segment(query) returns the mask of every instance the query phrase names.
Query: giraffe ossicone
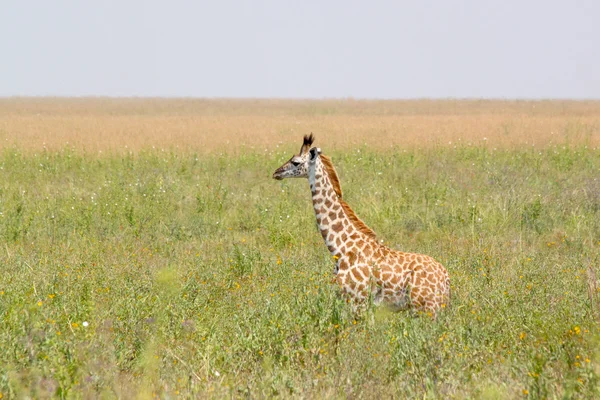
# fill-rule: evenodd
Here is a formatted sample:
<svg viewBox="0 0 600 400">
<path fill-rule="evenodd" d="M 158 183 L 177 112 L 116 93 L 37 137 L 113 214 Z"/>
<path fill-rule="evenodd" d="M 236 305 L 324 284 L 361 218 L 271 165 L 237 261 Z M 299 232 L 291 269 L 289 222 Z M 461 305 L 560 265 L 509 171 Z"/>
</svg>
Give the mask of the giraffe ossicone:
<svg viewBox="0 0 600 400">
<path fill-rule="evenodd" d="M 388 248 L 378 241 L 375 233 L 359 219 L 343 198 L 339 179 L 330 158 L 322 154 L 320 149 L 312 146 L 315 138 L 311 132 L 310 136 L 304 136 L 303 143 L 299 153 L 293 156 L 273 173 L 273 178 L 279 180 L 287 178 L 308 178 L 317 225 L 328 249 L 336 261 L 334 271 L 335 279 L 341 288 L 343 293 L 357 305 L 362 305 L 371 295 L 375 304 L 386 304 L 398 310 L 411 310 L 429 312 L 435 315 L 439 310 L 447 305 L 450 299 L 450 278 L 444 266 L 429 256 L 398 251 Z"/>
</svg>

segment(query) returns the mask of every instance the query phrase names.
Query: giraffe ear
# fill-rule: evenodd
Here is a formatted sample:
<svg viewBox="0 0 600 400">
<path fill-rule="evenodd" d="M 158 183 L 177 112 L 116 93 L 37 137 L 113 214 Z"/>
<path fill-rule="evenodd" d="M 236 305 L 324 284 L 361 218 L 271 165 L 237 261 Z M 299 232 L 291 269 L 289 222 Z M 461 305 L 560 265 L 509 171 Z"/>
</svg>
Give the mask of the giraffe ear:
<svg viewBox="0 0 600 400">
<path fill-rule="evenodd" d="M 312 133 L 309 135 L 305 135 L 303 139 L 303 144 L 300 151 L 300 155 L 306 154 L 309 150 L 314 141 L 314 136 Z"/>
<path fill-rule="evenodd" d="M 310 149 L 310 160 L 313 161 L 316 159 L 317 155 L 320 155 L 321 153 L 321 149 L 317 147 L 314 147 Z"/>
</svg>

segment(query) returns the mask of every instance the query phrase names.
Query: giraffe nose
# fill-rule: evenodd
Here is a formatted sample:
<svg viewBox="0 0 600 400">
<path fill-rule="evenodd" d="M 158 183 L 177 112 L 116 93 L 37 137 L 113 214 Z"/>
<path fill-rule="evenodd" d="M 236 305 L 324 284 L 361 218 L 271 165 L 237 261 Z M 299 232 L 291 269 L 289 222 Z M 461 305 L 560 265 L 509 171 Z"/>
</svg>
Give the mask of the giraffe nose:
<svg viewBox="0 0 600 400">
<path fill-rule="evenodd" d="M 283 180 L 283 176 L 282 175 L 284 171 L 283 167 L 279 167 L 281 168 L 276 169 L 272 176 L 273 178 L 274 179 L 279 180 Z"/>
</svg>

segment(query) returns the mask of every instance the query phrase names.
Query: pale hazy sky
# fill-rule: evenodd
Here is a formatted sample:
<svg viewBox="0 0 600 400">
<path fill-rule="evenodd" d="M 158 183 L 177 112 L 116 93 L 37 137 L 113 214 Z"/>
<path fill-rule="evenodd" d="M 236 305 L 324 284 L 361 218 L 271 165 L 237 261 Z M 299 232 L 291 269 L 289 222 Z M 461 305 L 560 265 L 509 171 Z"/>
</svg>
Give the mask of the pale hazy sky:
<svg viewBox="0 0 600 400">
<path fill-rule="evenodd" d="M 96 1 L 58 0 L 0 0 L 0 96 L 26 95 L 85 96 L 295 97 L 416 98 L 428 97 L 545 98 L 600 98 L 600 1 L 507 0 L 367 1 L 338 0 L 270 1 L 206 1 L 100 0 Z"/>
</svg>

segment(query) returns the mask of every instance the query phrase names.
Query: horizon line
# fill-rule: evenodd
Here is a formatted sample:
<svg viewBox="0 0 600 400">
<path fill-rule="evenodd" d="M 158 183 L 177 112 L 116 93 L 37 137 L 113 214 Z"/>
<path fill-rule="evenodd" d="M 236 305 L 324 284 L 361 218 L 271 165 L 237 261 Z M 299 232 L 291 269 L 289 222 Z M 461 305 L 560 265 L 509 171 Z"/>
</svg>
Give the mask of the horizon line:
<svg viewBox="0 0 600 400">
<path fill-rule="evenodd" d="M 190 100 L 213 101 L 313 101 L 317 102 L 324 101 L 388 102 L 401 101 L 499 101 L 516 102 L 520 101 L 527 102 L 561 101 L 578 102 L 593 102 L 600 101 L 600 97 L 579 98 L 569 97 L 450 97 L 406 97 L 388 98 L 343 96 L 339 97 L 262 97 L 240 96 L 236 97 L 218 96 L 143 96 L 129 95 L 125 96 L 101 95 L 82 95 L 74 96 L 52 95 L 0 95 L 0 100 L 16 100 L 20 99 L 31 100 L 146 100 Z"/>
</svg>

